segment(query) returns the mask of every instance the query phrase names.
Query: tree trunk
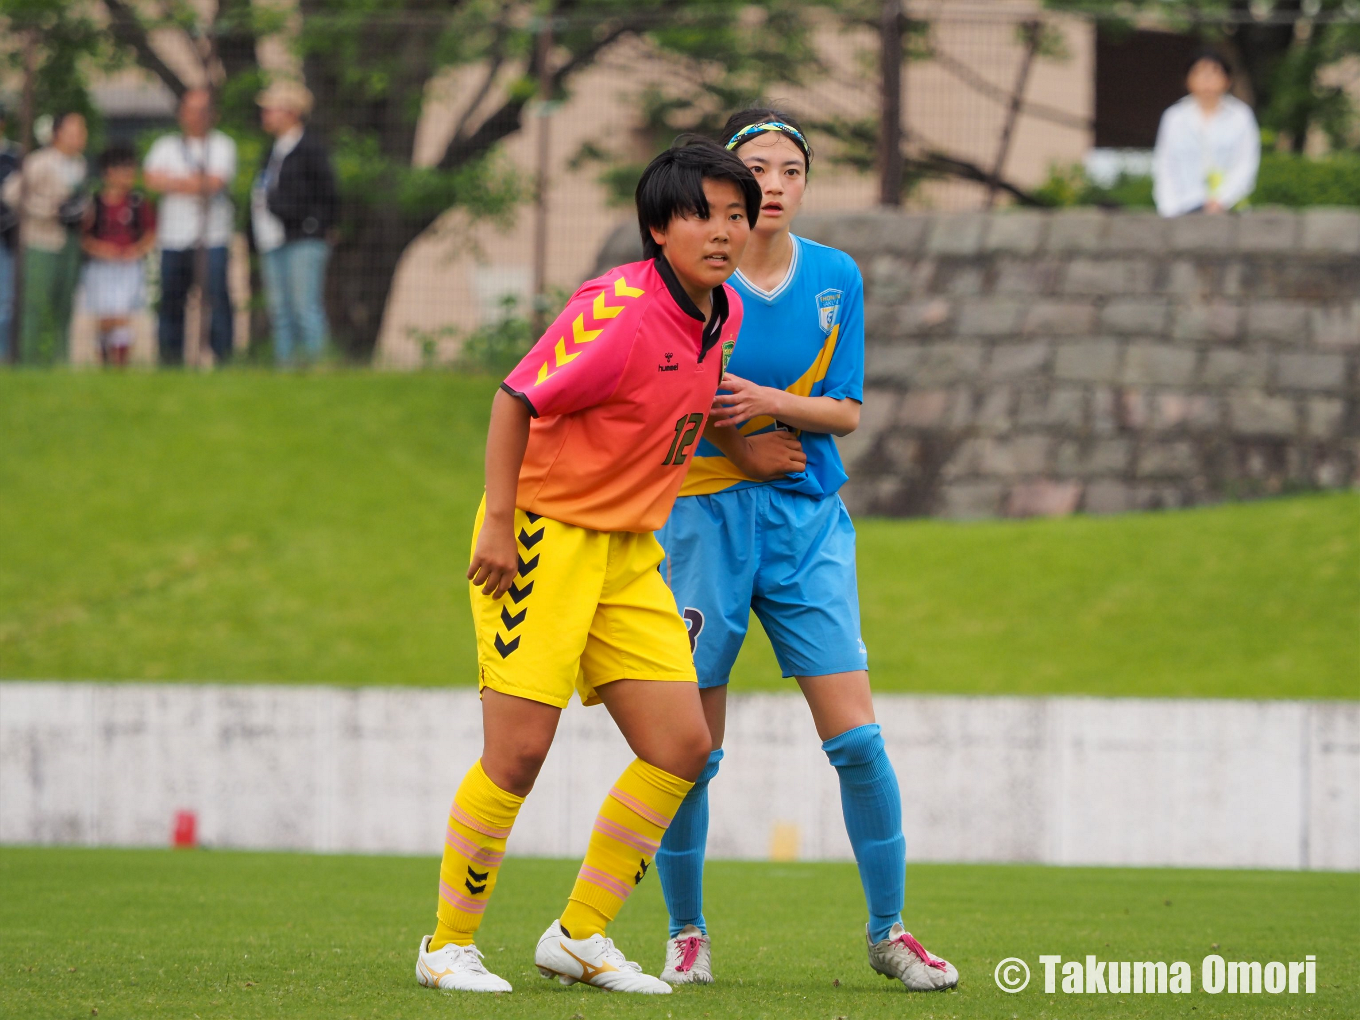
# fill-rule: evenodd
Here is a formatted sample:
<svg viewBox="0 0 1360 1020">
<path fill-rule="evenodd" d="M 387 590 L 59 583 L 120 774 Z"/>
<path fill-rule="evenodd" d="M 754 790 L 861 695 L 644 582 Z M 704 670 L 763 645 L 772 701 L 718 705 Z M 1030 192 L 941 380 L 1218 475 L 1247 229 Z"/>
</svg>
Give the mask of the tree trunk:
<svg viewBox="0 0 1360 1020">
<path fill-rule="evenodd" d="M 900 0 L 884 0 L 880 14 L 880 127 L 879 134 L 880 204 L 887 206 L 901 206 L 904 180 L 904 169 L 902 151 L 901 95 L 903 48 L 903 17 Z"/>
<path fill-rule="evenodd" d="M 406 249 L 427 227 L 429 220 L 406 217 L 391 207 L 348 205 L 342 213 L 342 239 L 333 252 L 327 273 L 326 304 L 334 345 L 349 360 L 365 362 L 370 359 L 377 345 L 389 296 L 398 264 Z"/>
</svg>

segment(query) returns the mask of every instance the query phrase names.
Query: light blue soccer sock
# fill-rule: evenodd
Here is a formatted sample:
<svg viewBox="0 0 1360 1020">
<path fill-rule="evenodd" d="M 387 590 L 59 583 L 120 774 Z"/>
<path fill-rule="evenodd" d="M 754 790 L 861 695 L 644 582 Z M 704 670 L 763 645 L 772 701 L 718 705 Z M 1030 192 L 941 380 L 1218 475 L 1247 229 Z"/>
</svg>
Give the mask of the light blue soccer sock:
<svg viewBox="0 0 1360 1020">
<path fill-rule="evenodd" d="M 724 751 L 720 748 L 711 752 L 705 767 L 684 799 L 666 831 L 654 859 L 670 918 L 670 936 L 674 937 L 689 923 L 706 932 L 706 923 L 702 913 L 702 882 L 709 818 L 707 791 L 708 784 L 718 771 Z"/>
<path fill-rule="evenodd" d="M 823 743 L 823 749 L 838 772 L 844 820 L 858 866 L 870 916 L 869 937 L 875 943 L 886 939 L 893 924 L 900 923 L 905 890 L 905 839 L 903 834 L 900 792 L 895 772 L 887 755 L 878 724 L 867 724 L 847 731 Z"/>
</svg>

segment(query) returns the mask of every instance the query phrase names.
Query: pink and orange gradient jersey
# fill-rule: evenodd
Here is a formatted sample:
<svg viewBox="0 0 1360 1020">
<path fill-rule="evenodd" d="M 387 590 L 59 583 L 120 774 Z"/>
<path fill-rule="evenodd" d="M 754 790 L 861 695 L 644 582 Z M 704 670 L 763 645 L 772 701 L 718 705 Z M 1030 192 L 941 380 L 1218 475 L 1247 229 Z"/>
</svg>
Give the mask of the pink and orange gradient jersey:
<svg viewBox="0 0 1360 1020">
<path fill-rule="evenodd" d="M 670 513 L 741 325 L 742 309 L 740 296 L 727 284 L 713 290 L 713 313 L 707 325 L 663 256 L 622 266 L 582 285 L 549 329 L 502 384 L 503 389 L 525 402 L 534 418 L 518 484 L 517 507 L 526 511 L 596 531 L 650 532 L 660 528 Z"/>
</svg>

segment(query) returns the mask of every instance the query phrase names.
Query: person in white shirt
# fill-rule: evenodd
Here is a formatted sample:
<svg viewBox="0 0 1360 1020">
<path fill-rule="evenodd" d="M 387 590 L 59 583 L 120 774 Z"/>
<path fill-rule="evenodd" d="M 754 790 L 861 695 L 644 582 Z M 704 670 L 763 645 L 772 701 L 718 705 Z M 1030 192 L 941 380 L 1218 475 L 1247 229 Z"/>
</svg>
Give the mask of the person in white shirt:
<svg viewBox="0 0 1360 1020">
<path fill-rule="evenodd" d="M 158 235 L 161 251 L 161 296 L 158 335 L 161 364 L 183 364 L 186 299 L 194 280 L 197 251 L 200 246 L 207 250 L 207 299 L 212 303 L 209 342 L 217 364 L 229 362 L 232 353 L 233 319 L 227 284 L 228 248 L 233 232 L 233 207 L 228 192 L 238 167 L 235 141 L 220 131 L 212 130 L 211 96 L 206 89 L 190 89 L 181 98 L 178 117 L 182 133 L 162 137 L 153 144 L 144 162 L 144 180 L 148 188 L 161 194 L 158 219 Z"/>
<path fill-rule="evenodd" d="M 1224 59 L 1216 53 L 1202 52 L 1192 60 L 1187 73 L 1188 95 L 1164 111 L 1158 130 L 1153 159 L 1154 197 L 1159 214 L 1168 218 L 1194 212 L 1217 213 L 1231 209 L 1253 192 L 1260 160 L 1260 132 L 1250 106 L 1228 93 L 1231 83 L 1231 71 Z"/>
</svg>

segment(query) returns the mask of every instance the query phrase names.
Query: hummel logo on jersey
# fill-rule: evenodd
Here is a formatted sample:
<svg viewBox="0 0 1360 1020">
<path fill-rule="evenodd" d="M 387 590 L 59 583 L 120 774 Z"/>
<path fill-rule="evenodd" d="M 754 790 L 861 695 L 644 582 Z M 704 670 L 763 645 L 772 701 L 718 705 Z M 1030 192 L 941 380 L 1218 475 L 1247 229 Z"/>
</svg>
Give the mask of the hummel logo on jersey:
<svg viewBox="0 0 1360 1020">
<path fill-rule="evenodd" d="M 680 366 L 671 362 L 674 357 L 673 352 L 666 352 L 665 357 L 666 365 L 658 365 L 658 372 L 669 372 L 678 371 Z"/>
</svg>

